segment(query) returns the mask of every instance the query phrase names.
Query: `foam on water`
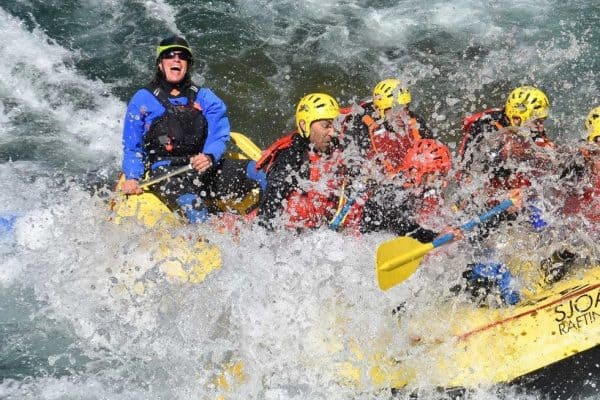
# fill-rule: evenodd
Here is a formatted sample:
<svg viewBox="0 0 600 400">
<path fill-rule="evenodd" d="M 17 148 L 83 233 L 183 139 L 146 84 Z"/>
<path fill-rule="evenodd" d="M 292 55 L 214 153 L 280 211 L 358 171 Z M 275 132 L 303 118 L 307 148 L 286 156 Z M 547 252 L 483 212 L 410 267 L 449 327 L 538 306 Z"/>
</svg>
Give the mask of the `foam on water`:
<svg viewBox="0 0 600 400">
<path fill-rule="evenodd" d="M 0 78 L 0 90 L 3 100 L 3 124 L 7 126 L 9 134 L 3 134 L 4 142 L 20 142 L 26 140 L 36 144 L 41 144 L 44 150 L 50 150 L 53 154 L 44 154 L 45 159 L 55 162 L 62 159 L 66 162 L 75 161 L 75 165 L 81 168 L 81 163 L 90 159 L 102 162 L 110 161 L 114 163 L 120 153 L 119 142 L 119 122 L 122 118 L 124 105 L 109 94 L 109 87 L 98 81 L 91 81 L 81 76 L 72 65 L 77 56 L 59 45 L 37 28 L 30 32 L 20 21 L 0 9 L 0 67 L 5 71 Z M 32 153 L 18 157 L 30 160 Z"/>
<path fill-rule="evenodd" d="M 176 11 L 173 7 L 166 2 L 161 0 L 147 0 L 143 2 L 143 6 L 145 7 L 147 15 L 151 18 L 163 21 L 170 31 L 176 34 L 182 34 L 177 26 L 176 18 L 175 20 Z"/>
<path fill-rule="evenodd" d="M 325 345 L 334 331 L 339 339 L 356 338 L 361 344 L 379 336 L 379 325 L 374 321 L 382 321 L 387 306 L 373 284 L 371 242 L 356 241 L 350 249 L 348 239 L 328 231 L 318 231 L 302 237 L 284 233 L 276 237 L 277 244 L 262 231 L 242 230 L 239 244 L 206 228 L 200 230 L 224 250 L 224 269 L 210 276 L 202 285 L 181 285 L 167 281 L 151 257 L 156 245 L 141 228 L 125 230 L 105 220 L 102 202 L 71 186 L 62 202 L 50 201 L 43 210 L 26 211 L 17 224 L 14 259 L 2 264 L 5 270 L 19 264 L 18 277 L 4 283 L 33 288 L 31 318 L 53 320 L 74 342 L 45 356 L 48 364 L 41 369 L 52 370 L 55 363 L 72 359 L 72 351 L 80 354 L 73 368 L 78 373 L 65 384 L 64 390 L 71 391 L 71 385 L 93 385 L 96 380 L 102 382 L 106 392 L 117 376 L 133 399 L 139 391 L 138 384 L 151 381 L 159 373 L 158 387 L 146 388 L 148 395 L 160 393 L 168 397 L 187 398 L 215 394 L 223 390 L 210 383 L 227 362 L 241 360 L 250 381 L 235 392 L 247 398 L 270 398 L 275 393 L 304 396 L 306 391 L 325 394 L 331 391 L 322 375 L 335 373 L 320 363 L 332 357 Z M 52 398 L 47 378 L 24 384 L 21 394 L 30 391 L 41 398 Z M 145 282 L 145 291 L 134 289 L 137 282 Z M 349 322 L 348 329 L 338 323 L 341 317 Z M 10 393 L 14 388 L 10 382 L 2 388 Z M 357 328 L 364 333 L 364 337 L 354 335 Z M 65 378 L 56 378 L 57 389 Z M 38 310 L 33 306 L 39 302 L 45 306 Z M 348 252 L 354 257 L 351 263 L 346 259 Z M 95 379 L 85 373 L 92 369 Z M 46 193 L 51 200 L 57 193 Z M 78 209 L 77 216 L 68 211 Z"/>
<path fill-rule="evenodd" d="M 105 203 L 74 186 L 44 189 L 53 178 L 41 178 L 37 190 L 44 193 L 43 207 L 25 211 L 17 223 L 14 253 L 2 263 L 4 287 L 23 287 L 32 290 L 26 317 L 36 322 L 37 329 L 50 330 L 49 320 L 68 341 L 47 353 L 32 349 L 28 352 L 42 370 L 52 371 L 58 366 L 70 365 L 71 377 L 35 378 L 18 384 L 9 380 L 1 386 L 4 393 L 51 399 L 61 389 L 76 398 L 85 398 L 84 388 L 95 387 L 106 396 L 133 399 L 144 397 L 196 398 L 224 394 L 233 398 L 348 398 L 369 389 L 366 374 L 361 388 L 340 384 L 339 366 L 350 362 L 359 367 L 377 353 L 393 356 L 406 350 L 410 338 L 397 330 L 390 311 L 404 301 L 412 313 L 430 307 L 431 300 L 442 295 L 467 260 L 454 259 L 455 267 L 445 266 L 447 254 L 454 254 L 456 249 L 438 255 L 420 269 L 408 283 L 385 293 L 380 292 L 374 283 L 372 249 L 387 236 L 371 235 L 358 239 L 326 231 L 315 231 L 299 237 L 290 233 L 268 234 L 258 228 L 243 228 L 236 237 L 216 233 L 209 227 L 186 227 L 186 235 L 203 235 L 223 250 L 223 268 L 211 274 L 201 285 L 170 283 L 153 258 L 158 243 L 143 227 L 120 227 L 106 220 Z M 245 379 L 229 378 L 237 384 L 228 391 L 214 383 L 227 364 L 242 361 Z M 4 302 L 11 309 L 16 301 L 7 297 Z M 372 393 L 369 398 L 385 398 Z"/>
</svg>

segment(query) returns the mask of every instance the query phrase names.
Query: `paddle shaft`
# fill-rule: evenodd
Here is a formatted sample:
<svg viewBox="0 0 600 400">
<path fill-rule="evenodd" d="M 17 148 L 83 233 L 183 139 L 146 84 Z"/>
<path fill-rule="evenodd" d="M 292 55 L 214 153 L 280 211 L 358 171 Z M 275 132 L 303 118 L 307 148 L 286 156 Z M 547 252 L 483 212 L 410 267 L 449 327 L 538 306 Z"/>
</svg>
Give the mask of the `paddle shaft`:
<svg viewBox="0 0 600 400">
<path fill-rule="evenodd" d="M 144 188 L 155 184 L 172 177 L 186 172 L 191 170 L 192 168 L 191 164 L 186 165 L 175 170 L 170 172 L 151 179 L 146 180 L 140 183 L 140 188 Z"/>
<path fill-rule="evenodd" d="M 507 199 L 478 217 L 467 222 L 460 227 L 460 230 L 464 231 L 468 231 L 473 229 L 477 225 L 486 221 L 497 215 L 511 207 L 514 203 L 511 199 Z M 436 239 L 432 242 L 434 248 L 436 248 L 447 243 L 451 242 L 454 238 L 454 234 L 448 233 Z"/>
<path fill-rule="evenodd" d="M 250 157 L 255 160 L 260 157 L 261 151 L 251 140 L 244 135 L 240 133 L 236 132 L 231 132 L 231 136 L 235 143 Z M 173 171 L 157 177 L 150 179 L 144 181 L 139 184 L 140 188 L 145 188 L 177 175 L 184 173 L 192 169 L 191 163 Z"/>
<path fill-rule="evenodd" d="M 386 261 L 386 262 L 378 268 L 383 271 L 390 271 L 424 256 L 426 254 L 433 249 L 448 243 L 454 240 L 455 236 L 453 233 L 448 233 L 437 238 L 433 242 L 423 244 L 416 248 L 398 256 Z M 463 231 L 468 231 L 472 229 L 480 223 L 484 222 L 506 210 L 513 205 L 513 201 L 509 199 L 502 202 L 493 208 L 476 218 L 467 222 L 459 228 Z"/>
</svg>

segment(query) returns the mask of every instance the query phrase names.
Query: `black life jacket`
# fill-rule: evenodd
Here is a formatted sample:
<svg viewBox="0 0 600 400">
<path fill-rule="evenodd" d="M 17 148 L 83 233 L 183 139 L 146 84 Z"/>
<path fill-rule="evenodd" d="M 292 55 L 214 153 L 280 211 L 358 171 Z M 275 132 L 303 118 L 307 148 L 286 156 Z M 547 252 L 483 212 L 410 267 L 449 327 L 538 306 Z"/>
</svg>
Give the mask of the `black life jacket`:
<svg viewBox="0 0 600 400">
<path fill-rule="evenodd" d="M 199 89 L 192 84 L 183 94 L 187 97 L 187 104 L 178 106 L 171 103 L 165 90 L 157 86 L 150 86 L 146 88 L 157 98 L 166 110 L 163 115 L 155 119 L 144 137 L 143 147 L 148 157 L 148 162 L 152 164 L 160 160 L 171 160 L 173 165 L 188 163 L 190 157 L 201 152 L 205 144 L 208 133 L 208 124 L 199 104 L 195 103 L 196 96 Z"/>
</svg>

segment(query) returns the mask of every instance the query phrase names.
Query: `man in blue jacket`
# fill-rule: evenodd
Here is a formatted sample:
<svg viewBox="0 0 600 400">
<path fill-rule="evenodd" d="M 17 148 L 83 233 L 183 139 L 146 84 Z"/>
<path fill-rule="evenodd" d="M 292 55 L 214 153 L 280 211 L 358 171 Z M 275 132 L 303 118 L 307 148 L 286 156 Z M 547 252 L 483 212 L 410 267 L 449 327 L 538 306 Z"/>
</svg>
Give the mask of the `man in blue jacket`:
<svg viewBox="0 0 600 400">
<path fill-rule="evenodd" d="M 225 103 L 209 89 L 197 87 L 192 83 L 189 72 L 193 62 L 193 55 L 190 46 L 183 37 L 173 36 L 161 41 L 157 49 L 155 75 L 149 85 L 137 91 L 129 103 L 124 120 L 122 169 L 125 177 L 121 190 L 126 194 L 142 194 L 139 182 L 147 172 L 150 177 L 166 174 L 188 163 L 193 169 L 149 188 L 172 210 L 180 209 L 190 222 L 205 221 L 209 213 L 205 203 L 206 197 L 212 194 L 217 167 L 224 153 L 230 137 L 230 127 Z"/>
</svg>

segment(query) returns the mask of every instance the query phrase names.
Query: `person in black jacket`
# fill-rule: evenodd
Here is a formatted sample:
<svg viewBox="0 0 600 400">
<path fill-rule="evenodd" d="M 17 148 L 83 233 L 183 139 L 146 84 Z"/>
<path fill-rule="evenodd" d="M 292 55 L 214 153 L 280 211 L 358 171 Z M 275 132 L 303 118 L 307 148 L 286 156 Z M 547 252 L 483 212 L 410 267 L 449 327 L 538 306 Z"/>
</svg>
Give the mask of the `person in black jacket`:
<svg viewBox="0 0 600 400">
<path fill-rule="evenodd" d="M 283 216 L 283 223 L 287 226 L 300 228 L 317 227 L 326 222 L 335 206 L 341 185 L 342 167 L 339 152 L 335 147 L 333 120 L 339 113 L 339 105 L 333 97 L 323 93 L 313 93 L 301 98 L 296 109 L 296 130 L 273 143 L 263 154 L 262 158 L 257 163 L 257 168 L 267 173 L 267 188 L 262 194 L 258 213 L 261 223 L 269 228 L 273 228 L 276 217 Z"/>
</svg>

